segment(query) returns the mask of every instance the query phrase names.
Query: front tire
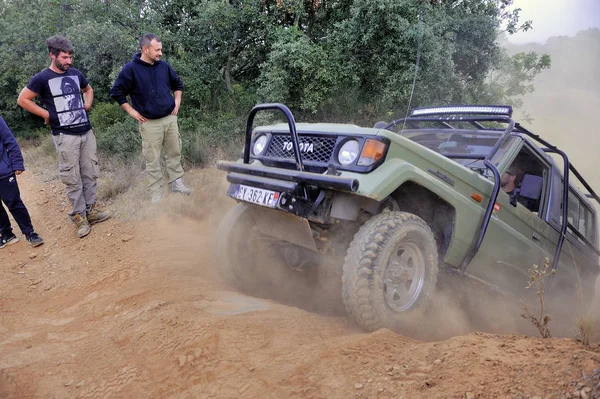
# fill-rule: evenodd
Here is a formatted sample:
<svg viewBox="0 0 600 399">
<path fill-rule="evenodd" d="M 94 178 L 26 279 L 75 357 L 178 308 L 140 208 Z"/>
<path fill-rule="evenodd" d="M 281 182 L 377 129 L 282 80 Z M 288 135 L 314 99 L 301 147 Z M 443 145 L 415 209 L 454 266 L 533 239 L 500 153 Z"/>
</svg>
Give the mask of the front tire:
<svg viewBox="0 0 600 399">
<path fill-rule="evenodd" d="M 252 293 L 259 283 L 257 270 L 258 256 L 258 251 L 251 238 L 257 233 L 256 225 L 251 214 L 251 210 L 248 205 L 238 203 L 222 218 L 216 233 L 216 254 L 219 260 L 218 273 L 223 280 L 239 291 L 247 293 Z"/>
<path fill-rule="evenodd" d="M 359 325 L 369 331 L 385 328 L 411 335 L 419 335 L 424 332 L 421 317 L 435 293 L 438 271 L 438 255 L 436 242 L 432 232 L 424 220 L 410 213 L 395 211 L 388 211 L 372 217 L 358 231 L 349 247 L 343 268 L 342 282 L 344 303 L 347 311 Z"/>
<path fill-rule="evenodd" d="M 222 219 L 216 234 L 216 253 L 219 260 L 218 271 L 221 278 L 233 288 L 243 293 L 253 296 L 272 299 L 286 303 L 310 303 L 315 287 L 317 269 L 298 271 L 294 270 L 287 265 L 281 253 L 282 243 L 270 236 L 266 236 L 260 232 L 254 219 L 252 205 L 238 203 Z"/>
</svg>

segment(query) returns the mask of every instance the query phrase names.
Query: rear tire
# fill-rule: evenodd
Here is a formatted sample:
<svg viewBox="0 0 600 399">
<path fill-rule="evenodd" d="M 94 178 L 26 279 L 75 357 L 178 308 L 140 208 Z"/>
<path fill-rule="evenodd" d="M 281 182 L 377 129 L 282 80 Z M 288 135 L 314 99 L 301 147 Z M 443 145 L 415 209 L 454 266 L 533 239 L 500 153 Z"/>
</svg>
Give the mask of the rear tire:
<svg viewBox="0 0 600 399">
<path fill-rule="evenodd" d="M 349 247 L 344 263 L 342 279 L 344 304 L 348 313 L 360 326 L 369 331 L 384 328 L 414 336 L 420 336 L 426 328 L 422 318 L 435 293 L 438 271 L 438 253 L 434 235 L 424 220 L 410 213 L 395 211 L 387 211 L 372 217 L 358 231 Z"/>
</svg>

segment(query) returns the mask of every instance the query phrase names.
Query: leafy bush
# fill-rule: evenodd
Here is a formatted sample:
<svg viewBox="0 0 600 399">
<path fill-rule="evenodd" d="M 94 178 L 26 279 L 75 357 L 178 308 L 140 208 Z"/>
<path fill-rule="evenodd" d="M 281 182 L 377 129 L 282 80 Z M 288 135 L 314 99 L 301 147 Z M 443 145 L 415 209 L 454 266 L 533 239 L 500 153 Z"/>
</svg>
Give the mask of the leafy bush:
<svg viewBox="0 0 600 399">
<path fill-rule="evenodd" d="M 217 147 L 229 146 L 232 143 L 240 143 L 244 133 L 245 124 L 244 119 L 233 116 L 222 116 L 209 122 L 191 123 L 187 120 L 181 120 L 180 127 L 180 132 L 182 139 L 182 153 L 184 161 L 196 165 L 206 165 L 214 160 Z"/>
<path fill-rule="evenodd" d="M 110 102 L 108 103 L 95 103 L 90 113 L 90 121 L 96 130 L 103 130 L 108 128 L 117 123 L 123 122 L 132 118 L 115 102 Z"/>
<path fill-rule="evenodd" d="M 112 155 L 124 160 L 129 159 L 139 154 L 141 150 L 141 138 L 138 129 L 137 121 L 132 118 L 125 119 L 127 120 L 117 122 L 104 128 L 95 127 L 98 151 L 106 155 Z"/>
</svg>

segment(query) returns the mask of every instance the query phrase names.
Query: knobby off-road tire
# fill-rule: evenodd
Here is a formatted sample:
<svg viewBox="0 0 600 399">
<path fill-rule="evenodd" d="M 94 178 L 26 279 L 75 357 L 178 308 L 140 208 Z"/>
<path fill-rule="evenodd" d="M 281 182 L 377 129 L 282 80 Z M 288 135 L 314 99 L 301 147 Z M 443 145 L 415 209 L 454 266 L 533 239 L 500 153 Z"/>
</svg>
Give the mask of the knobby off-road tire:
<svg viewBox="0 0 600 399">
<path fill-rule="evenodd" d="M 251 210 L 248 205 L 239 203 L 232 207 L 223 218 L 220 223 L 216 233 L 216 254 L 219 260 L 218 267 L 218 273 L 222 279 L 236 289 L 246 293 L 252 293 L 253 289 L 259 282 L 259 277 L 257 273 L 258 252 L 256 248 L 252 246 L 253 240 L 251 240 L 252 235 L 257 233 L 256 225 L 251 214 Z"/>
<path fill-rule="evenodd" d="M 286 264 L 278 249 L 277 241 L 270 237 L 263 235 L 259 230 L 253 218 L 251 205 L 240 203 L 232 208 L 223 218 L 217 230 L 216 239 L 216 252 L 219 259 L 218 271 L 222 279 L 235 289 L 246 294 L 259 297 L 273 299 L 287 303 L 306 303 L 311 299 L 316 270 L 300 272 L 293 270 Z"/>
<path fill-rule="evenodd" d="M 414 336 L 422 333 L 426 327 L 422 322 L 422 314 L 429 304 L 434 294 L 438 275 L 438 254 L 434 235 L 424 220 L 413 214 L 395 211 L 388 211 L 374 216 L 361 227 L 350 244 L 343 267 L 342 283 L 343 299 L 347 312 L 360 326 L 369 331 L 384 328 Z"/>
</svg>

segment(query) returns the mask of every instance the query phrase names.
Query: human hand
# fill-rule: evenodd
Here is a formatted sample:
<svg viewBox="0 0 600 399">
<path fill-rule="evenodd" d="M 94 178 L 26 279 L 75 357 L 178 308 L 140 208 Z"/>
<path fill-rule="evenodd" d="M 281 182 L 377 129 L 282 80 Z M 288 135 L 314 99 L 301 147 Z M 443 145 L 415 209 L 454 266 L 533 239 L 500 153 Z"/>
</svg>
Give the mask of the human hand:
<svg viewBox="0 0 600 399">
<path fill-rule="evenodd" d="M 46 111 L 44 116 L 43 117 L 45 124 L 48 125 L 50 124 L 50 115 L 48 111 Z"/>
<path fill-rule="evenodd" d="M 180 107 L 179 104 L 176 103 L 175 107 L 171 113 L 171 115 L 175 115 L 175 117 L 178 113 L 179 107 Z"/>
<path fill-rule="evenodd" d="M 132 107 L 128 112 L 132 117 L 138 121 L 138 122 L 143 123 L 147 121 L 147 119 L 134 109 Z"/>
<path fill-rule="evenodd" d="M 15 173 L 16 175 L 20 175 L 23 171 L 21 170 L 16 170 Z"/>
</svg>

